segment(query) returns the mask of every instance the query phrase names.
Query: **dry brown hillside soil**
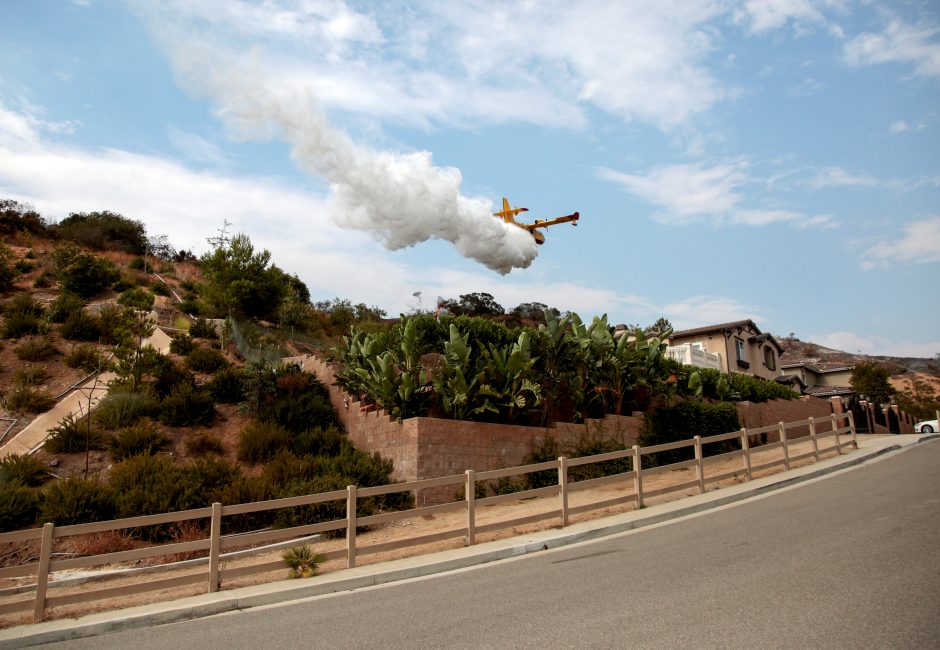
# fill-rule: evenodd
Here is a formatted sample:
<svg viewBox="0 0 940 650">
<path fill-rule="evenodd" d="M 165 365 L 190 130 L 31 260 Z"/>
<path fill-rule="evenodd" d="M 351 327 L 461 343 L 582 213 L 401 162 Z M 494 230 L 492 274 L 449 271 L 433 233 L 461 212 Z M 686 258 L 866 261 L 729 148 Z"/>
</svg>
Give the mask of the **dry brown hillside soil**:
<svg viewBox="0 0 940 650">
<path fill-rule="evenodd" d="M 361 549 L 379 543 L 412 538 L 436 532 L 462 529 L 465 525 L 465 515 L 461 510 L 456 512 L 418 517 L 377 527 L 358 535 L 357 547 Z M 206 592 L 205 584 L 201 584 L 53 609 L 47 612 L 47 619 L 66 618 L 153 602 L 169 601 Z M 497 521 L 505 521 L 537 513 L 557 510 L 557 499 L 553 498 L 524 499 L 479 509 L 476 520 L 478 526 Z M 109 579 L 105 581 L 56 589 L 59 595 L 141 582 L 188 573 L 207 573 L 204 565 L 200 568 L 168 569 L 157 574 L 141 574 Z M 362 555 L 357 558 L 357 566 L 374 564 L 398 558 L 426 554 L 463 546 L 463 540 L 459 538 L 386 552 Z M 570 506 L 600 501 L 632 493 L 632 480 L 595 489 L 571 493 Z M 553 518 L 539 523 L 508 527 L 496 532 L 476 536 L 479 543 L 521 535 L 542 529 L 558 528 L 558 520 Z M 694 479 L 694 470 L 686 468 L 653 476 L 644 481 L 644 490 L 651 491 L 673 484 L 684 483 Z M 223 590 L 287 579 L 287 572 L 285 568 L 230 581 L 222 585 Z M 588 512 L 571 517 L 571 523 L 608 516 L 632 510 L 633 503 Z M 283 551 L 279 550 L 224 563 L 228 567 L 278 561 Z M 727 459 L 709 464 L 708 476 L 741 469 L 741 459 Z M 693 488 L 645 500 L 649 506 L 698 493 Z M 345 539 L 332 539 L 313 545 L 317 553 L 345 548 Z M 29 615 L 9 615 L 0 617 L 0 628 L 30 623 Z M 326 561 L 320 568 L 322 573 L 329 573 L 345 568 L 345 559 Z M 708 486 L 711 490 L 745 481 L 743 469 L 737 476 Z M 792 455 L 810 452 L 812 443 L 806 441 L 791 444 Z M 16 595 L 0 593 L 0 604 L 29 597 L 29 593 Z M 753 464 L 779 458 L 779 449 L 766 452 L 765 461 L 758 455 Z M 95 545 L 93 540 L 71 549 L 93 554 Z M 30 582 L 25 580 L 0 580 L 0 589 Z M 783 469 L 779 467 L 754 473 L 755 477 L 776 473 Z M 798 466 L 812 462 L 807 460 L 792 464 Z M 824 457 L 832 456 L 836 452 L 827 452 Z M 71 550 L 64 545 L 62 551 Z M 101 542 L 113 543 L 113 539 Z"/>
<path fill-rule="evenodd" d="M 916 380 L 925 382 L 935 390 L 940 395 L 940 377 L 935 376 L 919 372 L 914 372 L 890 377 L 889 381 L 892 387 L 899 391 L 903 391 L 911 388 L 912 384 Z"/>
</svg>

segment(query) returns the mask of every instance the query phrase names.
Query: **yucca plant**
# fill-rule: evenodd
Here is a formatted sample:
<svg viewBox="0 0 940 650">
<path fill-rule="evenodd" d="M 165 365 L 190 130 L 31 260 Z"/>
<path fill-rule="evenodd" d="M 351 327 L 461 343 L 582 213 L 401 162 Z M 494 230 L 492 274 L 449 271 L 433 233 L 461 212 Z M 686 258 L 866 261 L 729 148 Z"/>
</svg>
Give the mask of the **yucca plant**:
<svg viewBox="0 0 940 650">
<path fill-rule="evenodd" d="M 314 576 L 318 574 L 318 566 L 326 559 L 324 555 L 317 553 L 308 545 L 303 545 L 296 547 L 292 547 L 283 553 L 282 557 L 285 563 L 290 568 L 290 578 L 306 578 Z"/>
</svg>

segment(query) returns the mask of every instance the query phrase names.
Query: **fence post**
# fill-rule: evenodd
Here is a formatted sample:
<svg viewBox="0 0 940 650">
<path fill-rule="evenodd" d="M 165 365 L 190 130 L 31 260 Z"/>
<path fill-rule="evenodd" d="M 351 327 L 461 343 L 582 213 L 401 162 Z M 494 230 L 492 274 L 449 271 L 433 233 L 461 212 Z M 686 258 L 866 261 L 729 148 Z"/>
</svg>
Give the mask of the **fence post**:
<svg viewBox="0 0 940 650">
<path fill-rule="evenodd" d="M 704 473 L 701 437 L 699 434 L 694 437 L 694 450 L 696 465 L 697 478 L 699 486 L 699 493 L 701 494 L 705 493 Z"/>
<path fill-rule="evenodd" d="M 847 415 L 853 444 L 854 448 L 858 450 L 857 434 L 856 427 L 854 421 L 854 413 L 850 410 Z"/>
<path fill-rule="evenodd" d="M 808 420 L 809 426 L 810 438 L 812 443 L 815 462 L 819 462 L 820 458 L 819 457 L 818 440 L 817 442 L 816 434 L 815 417 L 811 416 Z"/>
<path fill-rule="evenodd" d="M 356 531 L 357 509 L 357 489 L 355 485 L 351 485 L 347 487 L 347 529 L 346 533 L 347 541 L 347 568 L 355 568 L 356 564 Z"/>
<path fill-rule="evenodd" d="M 746 478 L 748 481 L 752 480 L 751 462 L 750 453 L 749 438 L 746 427 L 741 427 L 741 445 L 744 452 L 743 458 L 744 460 L 744 469 L 746 474 Z"/>
<path fill-rule="evenodd" d="M 564 527 L 568 525 L 568 491 L 567 458 L 563 456 L 558 458 L 558 476 L 560 503 L 560 508 L 561 526 Z"/>
<path fill-rule="evenodd" d="M 39 563 L 37 574 L 37 583 L 33 619 L 34 624 L 43 620 L 48 583 L 49 570 L 51 559 L 52 547 L 54 539 L 54 523 L 48 522 L 43 525 L 41 543 L 41 547 Z"/>
<path fill-rule="evenodd" d="M 222 504 L 215 501 L 212 505 L 212 510 L 210 530 L 209 580 L 208 591 L 211 593 L 218 591 L 220 587 L 219 574 L 219 568 L 221 540 L 221 524 Z"/>
<path fill-rule="evenodd" d="M 785 470 L 790 470 L 790 465 L 788 449 L 788 443 L 786 429 L 784 422 L 780 421 L 778 424 L 779 433 L 783 448 Z"/>
<path fill-rule="evenodd" d="M 636 498 L 636 508 L 640 510 L 643 506 L 643 494 L 641 472 L 641 457 L 640 448 L 637 444 L 632 446 L 633 456 L 634 482 L 634 486 Z"/>
<path fill-rule="evenodd" d="M 472 546 L 475 542 L 475 474 L 473 469 L 467 469 L 466 473 L 465 494 L 467 510 L 466 516 L 467 526 L 467 546 Z"/>
<path fill-rule="evenodd" d="M 836 448 L 837 454 L 842 455 L 840 438 L 838 432 L 839 428 L 839 424 L 838 420 L 835 415 L 829 416 L 831 420 L 832 430 L 835 438 Z"/>
</svg>

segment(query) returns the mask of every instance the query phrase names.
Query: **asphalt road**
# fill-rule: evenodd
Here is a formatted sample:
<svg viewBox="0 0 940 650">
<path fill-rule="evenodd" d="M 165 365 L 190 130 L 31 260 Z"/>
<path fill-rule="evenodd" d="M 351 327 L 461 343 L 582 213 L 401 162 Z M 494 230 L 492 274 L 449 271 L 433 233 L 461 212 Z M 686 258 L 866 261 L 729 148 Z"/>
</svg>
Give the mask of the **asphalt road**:
<svg viewBox="0 0 940 650">
<path fill-rule="evenodd" d="M 940 648 L 940 441 L 932 441 L 845 472 L 673 523 L 593 542 L 432 577 L 175 624 L 50 645 L 71 648 L 420 648 L 758 648 Z"/>
</svg>

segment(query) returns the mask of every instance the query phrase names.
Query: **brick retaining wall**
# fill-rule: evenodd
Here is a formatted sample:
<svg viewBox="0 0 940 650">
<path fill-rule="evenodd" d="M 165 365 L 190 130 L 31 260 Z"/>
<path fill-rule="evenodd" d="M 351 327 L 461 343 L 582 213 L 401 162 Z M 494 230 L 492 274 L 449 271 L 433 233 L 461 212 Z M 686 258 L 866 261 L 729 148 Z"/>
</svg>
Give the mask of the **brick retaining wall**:
<svg viewBox="0 0 940 650">
<path fill-rule="evenodd" d="M 792 400 L 776 399 L 761 403 L 755 403 L 744 401 L 736 403 L 741 427 L 758 428 L 782 422 L 793 422 L 814 417 L 825 417 L 833 414 L 833 405 L 838 400 L 837 412 L 841 412 L 841 400 L 835 397 L 833 401 L 811 396 L 804 396 Z M 808 426 L 787 429 L 787 438 L 796 438 L 810 435 Z M 767 433 L 766 443 L 779 442 L 779 434 L 775 432 Z M 831 430 L 831 422 L 817 424 L 819 433 Z"/>
<path fill-rule="evenodd" d="M 587 420 L 585 424 L 555 423 L 546 428 L 419 417 L 402 421 L 394 420 L 383 411 L 364 405 L 334 384 L 335 366 L 315 356 L 291 359 L 313 374 L 328 387 L 331 401 L 345 427 L 350 438 L 359 449 L 371 453 L 376 451 L 394 462 L 394 480 L 412 481 L 464 473 L 468 469 L 479 471 L 522 465 L 534 446 L 542 445 L 547 438 L 554 438 L 562 448 L 584 439 L 613 439 L 628 447 L 636 444 L 643 421 L 643 416 L 609 416 L 601 420 Z M 422 490 L 417 497 L 419 506 L 451 501 L 456 490 L 451 487 Z"/>
</svg>

